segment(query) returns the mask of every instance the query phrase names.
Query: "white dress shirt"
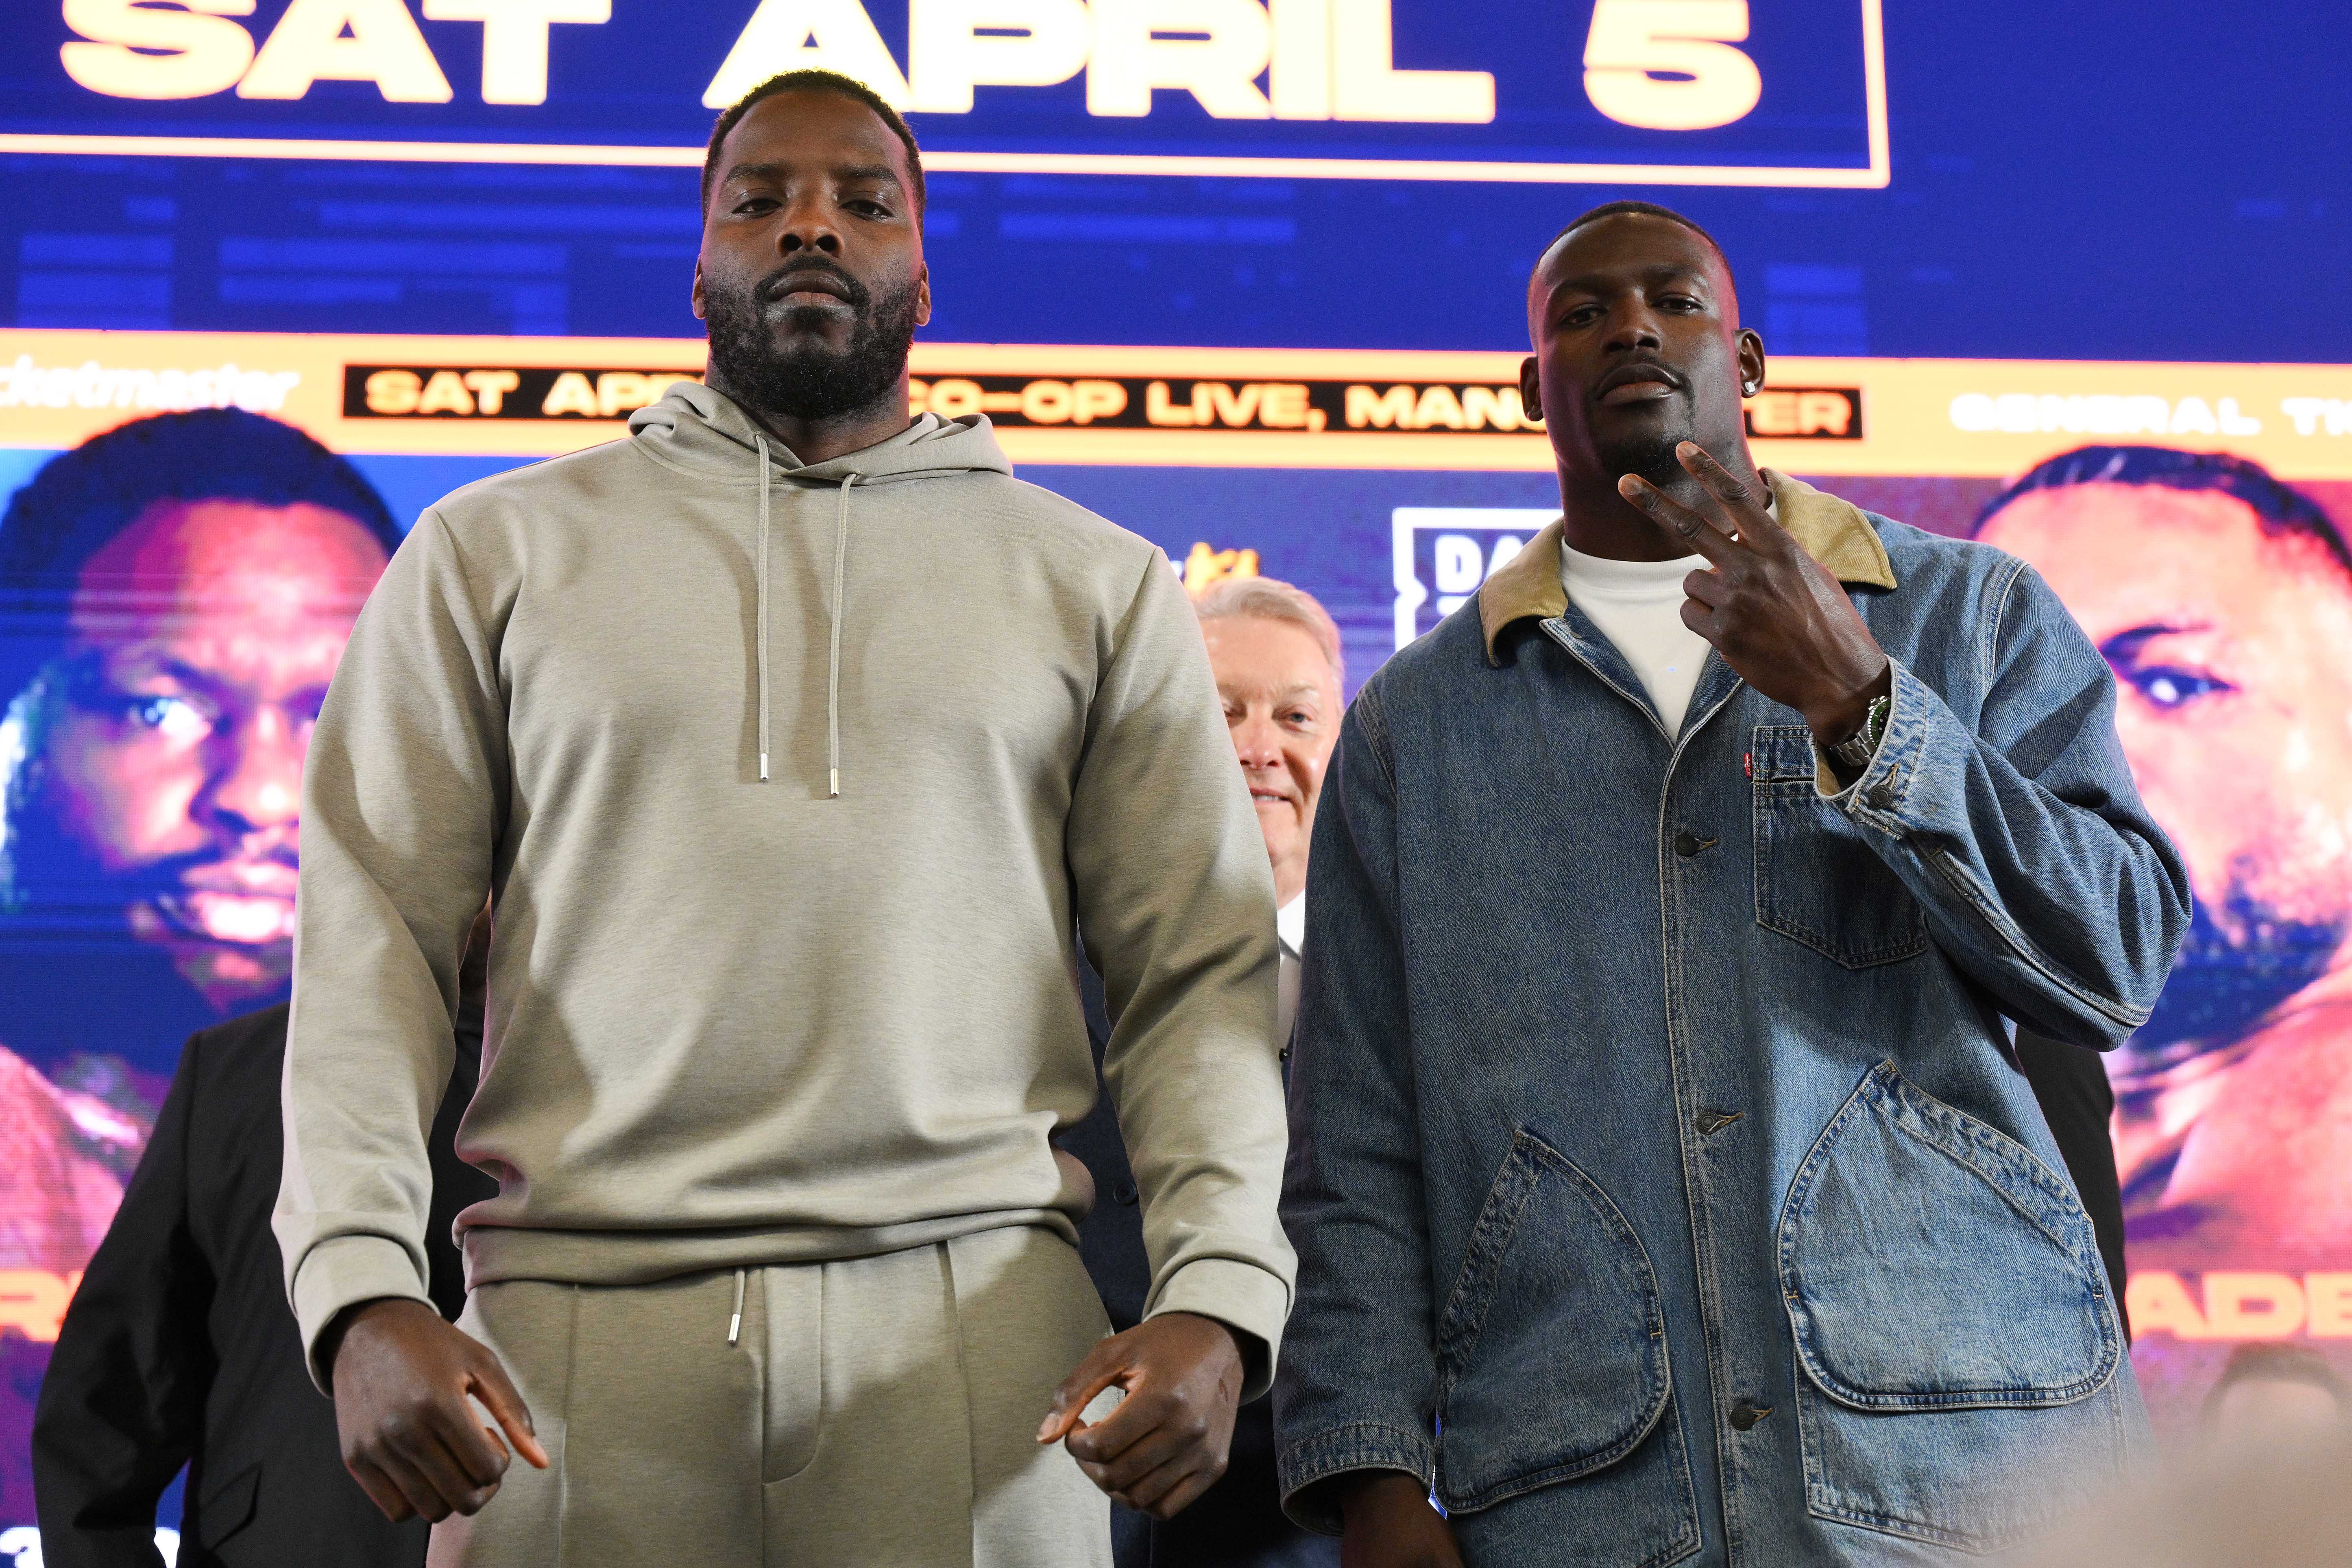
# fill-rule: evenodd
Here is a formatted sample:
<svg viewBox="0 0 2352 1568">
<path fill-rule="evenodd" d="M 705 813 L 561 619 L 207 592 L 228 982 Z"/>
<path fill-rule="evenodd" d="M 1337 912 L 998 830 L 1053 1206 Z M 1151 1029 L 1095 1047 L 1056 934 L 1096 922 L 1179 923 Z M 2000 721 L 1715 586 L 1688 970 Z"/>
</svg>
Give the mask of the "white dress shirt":
<svg viewBox="0 0 2352 1568">
<path fill-rule="evenodd" d="M 1305 896 L 1303 892 L 1277 908 L 1276 927 L 1280 953 L 1279 967 L 1276 1040 L 1286 1054 L 1297 1012 L 1299 992 L 1300 959 L 1306 927 Z"/>
</svg>

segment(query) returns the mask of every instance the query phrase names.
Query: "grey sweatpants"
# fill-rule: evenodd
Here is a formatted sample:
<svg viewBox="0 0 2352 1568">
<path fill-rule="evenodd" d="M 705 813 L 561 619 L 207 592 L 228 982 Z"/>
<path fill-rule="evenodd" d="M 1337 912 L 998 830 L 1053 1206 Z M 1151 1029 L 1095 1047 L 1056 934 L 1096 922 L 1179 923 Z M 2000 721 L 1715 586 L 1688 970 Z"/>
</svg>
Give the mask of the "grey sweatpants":
<svg viewBox="0 0 2352 1568">
<path fill-rule="evenodd" d="M 747 1270 L 740 1336 L 727 1343 L 737 1276 L 720 1270 L 635 1286 L 594 1287 L 513 1281 L 474 1291 L 459 1325 L 498 1353 L 526 1400 L 552 1465 L 545 1473 L 516 1459 L 497 1495 L 470 1521 L 454 1516 L 432 1531 L 429 1568 L 625 1568 L 684 1562 L 716 1568 L 1108 1568 L 1108 1503 L 1062 1448 L 1034 1441 L 1053 1391 L 1108 1326 L 1076 1250 L 1048 1230 L 1012 1227 L 870 1259 Z"/>
</svg>

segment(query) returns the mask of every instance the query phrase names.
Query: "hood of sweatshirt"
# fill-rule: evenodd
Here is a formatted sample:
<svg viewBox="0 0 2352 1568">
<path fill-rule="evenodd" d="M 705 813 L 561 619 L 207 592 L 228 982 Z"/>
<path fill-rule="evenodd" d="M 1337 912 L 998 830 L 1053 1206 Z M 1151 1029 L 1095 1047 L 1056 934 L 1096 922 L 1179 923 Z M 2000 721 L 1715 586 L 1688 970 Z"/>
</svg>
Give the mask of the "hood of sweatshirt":
<svg viewBox="0 0 2352 1568">
<path fill-rule="evenodd" d="M 981 471 L 1011 476 L 1012 470 L 984 414 L 948 420 L 926 413 L 900 434 L 872 446 L 814 465 L 803 465 L 793 452 L 770 437 L 733 400 L 698 382 L 674 382 L 659 402 L 631 415 L 630 434 L 653 459 L 690 475 L 724 479 L 750 476 L 758 486 L 756 531 L 758 777 L 770 781 L 771 725 L 770 633 L 772 493 L 775 485 L 838 487 L 830 596 L 827 730 L 829 797 L 841 795 L 839 685 L 852 492 L 856 486 L 910 482 Z"/>
<path fill-rule="evenodd" d="M 661 401 L 631 415 L 628 429 L 642 449 L 657 461 L 688 473 L 750 483 L 764 467 L 776 482 L 820 485 L 892 483 L 981 471 L 1010 475 L 1013 471 L 983 414 L 950 421 L 926 413 L 900 434 L 873 446 L 815 465 L 803 465 L 730 398 L 698 382 L 673 382 Z"/>
</svg>

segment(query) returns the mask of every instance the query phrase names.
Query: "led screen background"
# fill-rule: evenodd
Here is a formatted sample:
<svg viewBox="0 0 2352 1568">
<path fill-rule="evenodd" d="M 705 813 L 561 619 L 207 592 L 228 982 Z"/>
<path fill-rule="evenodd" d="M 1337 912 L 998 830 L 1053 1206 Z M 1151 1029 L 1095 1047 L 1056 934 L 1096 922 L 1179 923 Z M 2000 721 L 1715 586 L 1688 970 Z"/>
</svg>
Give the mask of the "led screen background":
<svg viewBox="0 0 2352 1568">
<path fill-rule="evenodd" d="M 1582 75 L 1595 6 L 1392 3 L 1394 69 L 1488 73 L 1493 121 L 1419 124 L 1209 114 L 1193 96 L 1160 91 L 1142 116 L 1089 112 L 1091 59 L 1067 81 L 980 88 L 968 115 L 918 109 L 911 118 L 935 155 L 927 235 L 940 312 L 918 353 L 923 396 L 994 398 L 1022 474 L 1150 537 L 1195 574 L 1235 568 L 1300 582 L 1328 603 L 1346 635 L 1351 684 L 1478 581 L 1553 499 L 1539 436 L 1471 397 L 1506 386 L 1524 338 L 1521 290 L 1528 265 L 1574 212 L 1619 194 L 1664 201 L 1699 217 L 1723 242 L 1739 271 L 1745 319 L 1764 335 L 1786 402 L 1750 410 L 1760 456 L 1875 509 L 1940 532 L 1963 533 L 2006 478 L 2069 446 L 2101 441 L 2236 451 L 2264 465 L 2352 530 L 2352 115 L 2335 78 L 2352 22 L 2336 6 L 2188 5 L 1745 6 L 1755 106 L 1727 126 L 1667 131 L 1612 120 Z M 694 152 L 710 112 L 698 100 L 759 9 L 753 3 L 636 7 L 550 31 L 542 105 L 483 103 L 483 24 L 412 17 L 445 81 L 446 102 L 387 103 L 376 84 L 322 79 L 298 99 L 240 97 L 234 87 L 176 100 L 99 95 L 75 83 L 58 51 L 75 36 L 52 0 L 19 0 L 0 68 L 0 498 L 53 455 L 140 412 L 244 400 L 350 454 L 399 524 L 456 485 L 614 432 L 578 406 L 546 414 L 563 369 L 593 402 L 700 363 L 685 300 L 698 232 Z M 2229 1207 L 2168 1213 L 2142 1189 L 2134 1238 L 2136 1354 L 2159 1421 L 2192 1426 L 2200 1402 L 2234 1341 L 2290 1338 L 2352 1367 L 2352 1222 L 2283 1249 Z M 26 1051 L 52 1090 L 61 1090 L 76 1147 L 117 1180 L 181 1042 L 201 1019 L 121 1026 L 78 1053 Z M 0 1529 L 30 1523 L 25 1420 L 77 1260 L 0 1234 Z M 478 392 L 465 413 L 384 409 L 398 403 L 388 371 L 547 371 L 530 385 L 541 418 L 487 414 Z M 2352 712 L 2326 682 L 2287 683 L 2292 668 L 2352 668 L 2352 652 L 2273 641 L 2235 685 L 2333 734 Z M 2248 1040 L 2330 1091 L 2352 1081 L 2352 1020 L 2339 1026 L 2315 990 L 2294 1039 Z M 2352 820 L 2318 783 L 2269 815 L 2186 778 L 2181 827 L 2203 833 L 2215 807 L 2309 832 Z M 2255 1105 L 2280 1163 L 2352 1170 L 2352 1134 Z M 98 1015 L 89 988 L 23 980 L 14 1015 L 70 1038 Z M 1118 385 L 1118 414 L 1079 428 L 1033 386 Z M 898 70 L 909 69 L 908 5 L 854 5 Z M 1328 429 L 1286 424 L 1280 397 L 1230 418 L 1251 386 L 1328 406 Z M 267 0 L 235 24 L 263 49 L 297 7 Z M 525 150 L 452 162 L 424 143 Z M 2266 776 L 2274 759 L 2243 731 L 2241 767 Z M 2256 1211 L 2272 1199 L 2258 1172 L 2238 1187 Z M 2202 723 L 2196 701 L 2162 708 L 2173 726 Z M 301 156 L 252 156 L 261 142 L 303 144 Z M 404 143 L 358 157 L 319 143 Z"/>
</svg>

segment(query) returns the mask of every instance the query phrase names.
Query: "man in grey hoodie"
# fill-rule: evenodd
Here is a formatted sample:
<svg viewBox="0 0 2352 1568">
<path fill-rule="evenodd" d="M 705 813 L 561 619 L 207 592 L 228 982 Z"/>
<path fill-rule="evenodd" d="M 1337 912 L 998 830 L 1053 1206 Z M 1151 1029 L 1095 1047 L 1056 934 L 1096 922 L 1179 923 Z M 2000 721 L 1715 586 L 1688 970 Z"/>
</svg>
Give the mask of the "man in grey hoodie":
<svg viewBox="0 0 2352 1568">
<path fill-rule="evenodd" d="M 1237 1403 L 1268 1384 L 1294 1267 L 1275 1213 L 1285 1134 L 1273 1030 L 1276 965 L 1270 874 L 1184 592 L 1150 545 L 1013 477 L 983 420 L 908 419 L 906 350 L 929 312 L 919 156 L 902 121 L 857 83 L 805 71 L 769 82 L 721 119 L 710 147 L 694 300 L 712 340 L 709 374 L 632 419 L 630 438 L 468 486 L 425 512 L 361 617 L 310 746 L 278 1236 L 313 1375 L 335 1396 L 347 1465 L 389 1514 L 434 1518 L 436 1563 L 665 1562 L 1026 1564 L 1108 1563 L 1106 1493 L 1165 1517 L 1216 1479 Z M 1103 1070 L 1131 1145 L 1153 1274 L 1145 1322 L 1113 1338 L 1072 1243 L 1090 1193 L 1047 1141 L 1089 1111 L 1095 1078 L 1073 978 L 1080 925 L 1117 1018 Z M 458 1218 L 472 1295 L 457 1328 L 425 1304 L 425 1127 L 449 1066 L 458 953 L 486 891 L 498 904 L 482 1080 L 457 1145 L 501 1190 Z"/>
</svg>

